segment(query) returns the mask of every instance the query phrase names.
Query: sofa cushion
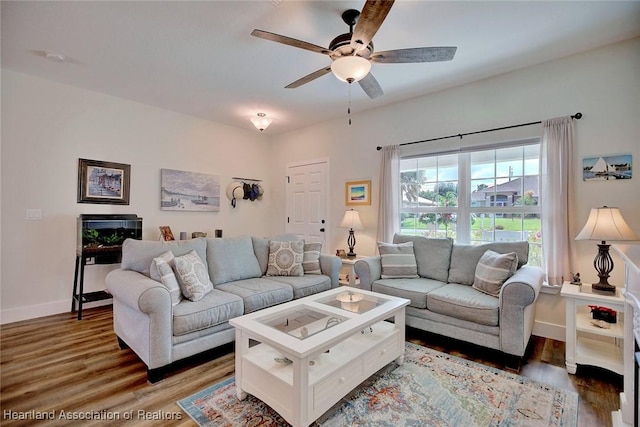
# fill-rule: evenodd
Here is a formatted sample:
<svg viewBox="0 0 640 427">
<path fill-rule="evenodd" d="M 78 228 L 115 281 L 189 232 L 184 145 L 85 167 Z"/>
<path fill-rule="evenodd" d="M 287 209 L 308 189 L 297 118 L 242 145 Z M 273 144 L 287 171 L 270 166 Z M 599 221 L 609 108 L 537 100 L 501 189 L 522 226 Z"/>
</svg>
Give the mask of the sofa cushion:
<svg viewBox="0 0 640 427">
<path fill-rule="evenodd" d="M 178 336 L 215 326 L 228 321 L 229 319 L 243 315 L 243 302 L 240 297 L 214 289 L 203 297 L 201 300 L 194 302 L 188 300 L 184 300 L 173 308 L 173 335 Z"/>
<path fill-rule="evenodd" d="M 499 254 L 491 250 L 487 250 L 480 259 L 476 267 L 474 283 L 472 287 L 482 292 L 493 296 L 498 297 L 502 286 L 507 279 L 512 276 L 516 269 L 518 260 L 516 252 L 504 254 Z"/>
<path fill-rule="evenodd" d="M 205 294 L 213 290 L 213 286 L 210 281 L 209 275 L 206 267 L 195 251 L 189 253 L 178 257 L 173 257 L 173 263 L 176 274 L 183 296 L 191 301 L 197 301 L 203 298 Z"/>
<path fill-rule="evenodd" d="M 270 276 L 269 279 L 275 281 L 286 284 L 292 287 L 293 291 L 293 298 L 296 299 L 311 295 L 331 289 L 331 279 L 329 276 L 313 274 L 306 274 L 303 276 Z"/>
<path fill-rule="evenodd" d="M 456 318 L 490 326 L 494 326 L 498 325 L 499 319 L 499 299 L 481 292 L 469 286 L 459 284 L 449 283 L 430 292 L 427 299 L 427 309 L 433 312 Z"/>
<path fill-rule="evenodd" d="M 270 241 L 269 260 L 266 276 L 303 276 L 304 270 L 302 265 L 304 253 L 304 241 L 300 240 L 296 241 Z"/>
<path fill-rule="evenodd" d="M 501 254 L 515 252 L 518 258 L 518 268 L 527 263 L 528 259 L 529 244 L 525 241 L 517 242 L 495 242 L 479 245 L 462 245 L 454 244 L 451 256 L 451 265 L 449 271 L 448 282 L 468 285 L 472 285 L 475 279 L 475 269 L 481 257 L 488 249 Z"/>
<path fill-rule="evenodd" d="M 315 274 L 317 275 L 322 274 L 319 260 L 322 246 L 322 242 L 312 242 L 310 243 L 305 243 L 304 246 L 303 260 L 302 264 L 303 266 L 304 274 Z"/>
<path fill-rule="evenodd" d="M 172 252 L 174 256 L 180 256 L 195 250 L 198 255 L 202 260 L 206 260 L 207 244 L 204 238 L 193 239 L 177 241 L 154 241 L 130 239 L 126 239 L 123 243 L 121 268 L 124 270 L 131 270 L 136 271 L 150 277 L 150 269 L 153 259 L 160 256 L 168 251 Z"/>
<path fill-rule="evenodd" d="M 413 242 L 394 244 L 385 243 L 378 241 L 378 248 L 381 258 L 381 279 L 402 278 L 418 278 L 417 266 L 413 248 Z"/>
<path fill-rule="evenodd" d="M 270 239 L 262 238 L 251 236 L 254 253 L 260 265 L 261 275 L 265 275 L 268 267 L 269 251 L 269 245 Z"/>
<path fill-rule="evenodd" d="M 419 278 L 413 279 L 382 279 L 375 281 L 372 285 L 371 291 L 411 300 L 409 306 L 423 309 L 427 308 L 427 301 L 429 293 L 436 289 L 446 285 L 444 282 L 431 279 Z"/>
<path fill-rule="evenodd" d="M 179 283 L 172 267 L 174 256 L 171 251 L 168 251 L 163 254 L 153 259 L 150 269 L 150 278 L 163 284 L 169 290 L 171 298 L 172 306 L 177 305 L 183 298 Z"/>
<path fill-rule="evenodd" d="M 420 277 L 446 282 L 448 278 L 453 244 L 453 240 L 449 238 L 428 238 L 421 236 L 408 236 L 396 234 L 393 239 L 393 243 L 403 243 L 411 241 L 414 245 L 414 250 L 417 266 L 417 272 Z"/>
<path fill-rule="evenodd" d="M 209 273 L 214 286 L 223 283 L 251 278 L 256 278 L 262 276 L 262 272 L 256 256 L 254 252 L 252 240 L 250 236 L 241 236 L 239 237 L 216 239 L 210 238 L 206 239 L 206 257 L 209 268 Z"/>
<path fill-rule="evenodd" d="M 284 283 L 264 278 L 251 278 L 222 284 L 214 286 L 216 289 L 237 295 L 243 300 L 245 314 L 275 305 L 293 300 L 293 291 L 292 287 Z"/>
</svg>

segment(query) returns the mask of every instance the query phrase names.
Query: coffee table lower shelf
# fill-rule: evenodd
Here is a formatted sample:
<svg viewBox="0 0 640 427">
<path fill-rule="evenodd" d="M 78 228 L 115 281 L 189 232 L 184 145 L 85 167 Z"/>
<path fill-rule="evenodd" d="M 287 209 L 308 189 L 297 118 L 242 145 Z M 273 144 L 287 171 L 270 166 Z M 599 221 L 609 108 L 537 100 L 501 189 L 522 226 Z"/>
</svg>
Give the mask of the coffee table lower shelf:
<svg viewBox="0 0 640 427">
<path fill-rule="evenodd" d="M 242 390 L 255 396 L 265 402 L 288 421 L 297 419 L 291 403 L 302 398 L 301 404 L 307 407 L 307 419 L 302 423 L 308 425 L 317 419 L 348 393 L 373 374 L 397 358 L 399 363 L 403 363 L 404 347 L 404 337 L 393 323 L 382 321 L 350 337 L 331 348 L 328 352 L 324 352 L 309 358 L 307 385 L 299 393 L 294 386 L 294 369 L 293 364 L 286 365 L 273 360 L 287 355 L 263 343 L 251 347 L 246 355 L 242 356 L 242 369 L 243 373 L 240 386 Z"/>
</svg>

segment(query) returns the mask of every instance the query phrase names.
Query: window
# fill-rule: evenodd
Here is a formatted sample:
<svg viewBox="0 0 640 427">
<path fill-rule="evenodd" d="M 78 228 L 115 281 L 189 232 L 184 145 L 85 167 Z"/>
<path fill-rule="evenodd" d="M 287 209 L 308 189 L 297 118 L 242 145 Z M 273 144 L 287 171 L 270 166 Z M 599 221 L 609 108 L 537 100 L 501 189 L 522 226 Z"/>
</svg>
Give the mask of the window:
<svg viewBox="0 0 640 427">
<path fill-rule="evenodd" d="M 541 253 L 542 241 L 540 211 L 540 185 L 539 181 L 540 145 L 538 140 L 517 145 L 512 144 L 495 148 L 436 154 L 400 159 L 400 176 L 402 201 L 400 212 L 400 234 L 419 235 L 430 237 L 449 237 L 460 243 L 475 244 L 496 241 L 510 241 L 527 240 L 530 244 L 529 264 L 541 265 L 542 260 Z"/>
</svg>

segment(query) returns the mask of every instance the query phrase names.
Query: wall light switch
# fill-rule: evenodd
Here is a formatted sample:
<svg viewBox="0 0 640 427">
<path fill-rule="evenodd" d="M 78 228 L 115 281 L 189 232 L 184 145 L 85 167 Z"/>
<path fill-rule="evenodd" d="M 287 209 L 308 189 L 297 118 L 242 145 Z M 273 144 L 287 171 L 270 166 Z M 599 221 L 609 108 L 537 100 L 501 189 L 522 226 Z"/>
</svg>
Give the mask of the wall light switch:
<svg viewBox="0 0 640 427">
<path fill-rule="evenodd" d="M 26 212 L 26 220 L 31 221 L 38 221 L 42 219 L 42 213 L 41 209 L 27 209 Z"/>
</svg>

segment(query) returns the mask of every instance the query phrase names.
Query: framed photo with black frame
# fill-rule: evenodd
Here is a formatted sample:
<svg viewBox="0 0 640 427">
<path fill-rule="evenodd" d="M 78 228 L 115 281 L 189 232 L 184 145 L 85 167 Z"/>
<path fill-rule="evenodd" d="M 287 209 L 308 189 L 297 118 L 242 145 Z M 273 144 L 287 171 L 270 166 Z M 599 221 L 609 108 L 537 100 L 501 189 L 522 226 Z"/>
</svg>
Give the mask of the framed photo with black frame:
<svg viewBox="0 0 640 427">
<path fill-rule="evenodd" d="M 118 163 L 84 159 L 79 159 L 78 168 L 78 178 L 77 203 L 108 204 L 129 205 L 130 185 L 130 165 Z"/>
</svg>

